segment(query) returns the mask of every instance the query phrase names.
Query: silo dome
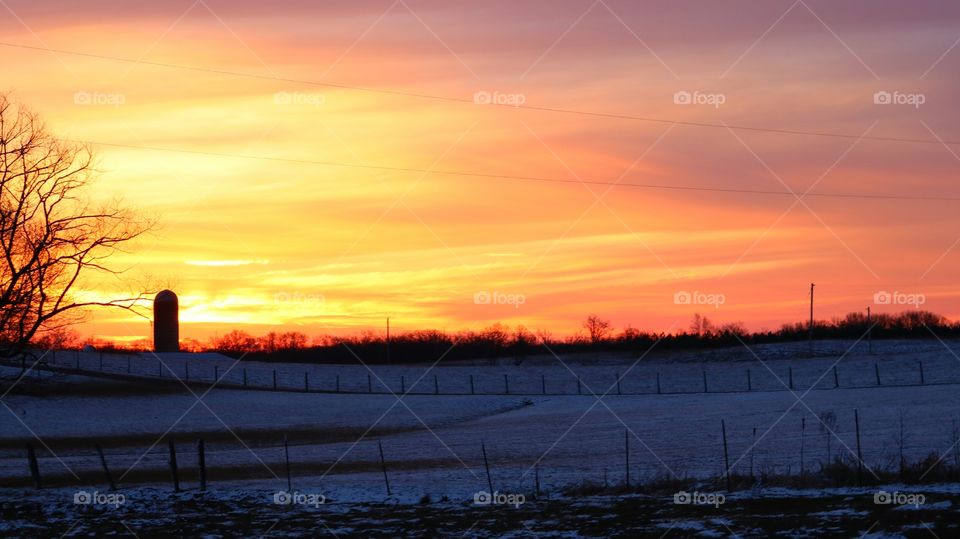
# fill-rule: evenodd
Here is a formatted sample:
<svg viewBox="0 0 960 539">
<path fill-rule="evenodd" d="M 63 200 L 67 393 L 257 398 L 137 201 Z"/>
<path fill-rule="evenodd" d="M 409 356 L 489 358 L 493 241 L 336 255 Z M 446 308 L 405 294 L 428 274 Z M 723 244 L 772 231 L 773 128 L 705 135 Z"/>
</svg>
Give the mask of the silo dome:
<svg viewBox="0 0 960 539">
<path fill-rule="evenodd" d="M 175 293 L 169 290 L 164 290 L 156 295 L 154 302 L 154 346 L 155 352 L 179 352 L 179 330 L 178 299 Z"/>
</svg>

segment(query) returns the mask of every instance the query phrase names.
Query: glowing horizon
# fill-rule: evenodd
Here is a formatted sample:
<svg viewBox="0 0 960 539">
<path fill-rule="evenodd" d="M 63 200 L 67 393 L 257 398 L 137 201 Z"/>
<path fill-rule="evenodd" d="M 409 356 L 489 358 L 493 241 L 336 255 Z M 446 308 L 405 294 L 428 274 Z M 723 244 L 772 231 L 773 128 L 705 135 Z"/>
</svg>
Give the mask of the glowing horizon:
<svg viewBox="0 0 960 539">
<path fill-rule="evenodd" d="M 80 293 L 94 297 L 122 297 L 133 280 L 151 278 L 165 282 L 180 296 L 182 337 L 200 339 L 238 329 L 254 333 L 294 330 L 312 335 L 381 330 L 387 316 L 395 329 L 479 329 L 495 322 L 571 335 L 590 312 L 650 332 L 685 328 L 696 311 L 719 323 L 740 322 L 755 330 L 805 319 L 809 283 L 817 282 L 817 318 L 826 319 L 873 306 L 875 312 L 894 312 L 917 306 L 876 302 L 875 293 L 921 294 L 924 309 L 960 319 L 960 287 L 951 277 L 960 271 L 955 173 L 960 162 L 956 33 L 960 6 L 930 1 L 909 8 L 894 1 L 725 3 L 557 1 L 550 10 L 510 2 L 332 2 L 321 7 L 294 0 L 282 5 L 219 1 L 139 6 L 113 1 L 49 10 L 22 0 L 7 2 L 17 17 L 0 18 L 4 36 L 3 54 L 6 89 L 41 115 L 58 137 L 95 142 L 101 174 L 94 197 L 119 197 L 161 222 L 157 231 L 111 261 L 130 281 L 90 278 Z M 151 336 L 148 322 L 124 313 L 98 312 L 78 329 L 83 334 L 128 341 Z M 537 107 L 671 120 L 677 124 L 484 105 L 486 96 Z M 934 197 L 943 200 L 779 196 L 759 192 L 789 190 L 799 193 Z M 813 136 L 696 126 L 701 123 L 851 135 L 855 138 Z M 697 293 L 724 297 L 723 305 L 682 303 L 675 296 Z M 621 184 L 645 184 L 699 189 L 649 189 Z M 570 180 L 553 184 L 507 176 Z M 400 169 L 479 173 L 481 177 Z M 454 18 L 475 21 L 469 26 L 448 24 Z M 446 101 L 396 93 L 451 97 Z M 293 81 L 327 82 L 336 88 Z"/>
</svg>

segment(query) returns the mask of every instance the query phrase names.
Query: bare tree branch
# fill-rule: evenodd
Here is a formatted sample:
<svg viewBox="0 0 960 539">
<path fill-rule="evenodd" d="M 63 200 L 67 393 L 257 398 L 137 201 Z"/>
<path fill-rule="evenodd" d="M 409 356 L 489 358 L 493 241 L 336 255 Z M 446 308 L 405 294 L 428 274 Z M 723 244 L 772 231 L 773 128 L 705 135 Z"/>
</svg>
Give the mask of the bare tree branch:
<svg viewBox="0 0 960 539">
<path fill-rule="evenodd" d="M 129 310 L 142 315 L 136 308 L 148 299 L 147 292 L 128 298 L 106 301 L 77 301 L 73 294 L 82 275 L 99 272 L 115 275 L 120 274 L 106 263 L 112 255 L 123 250 L 124 245 L 151 229 L 153 225 L 116 201 L 95 205 L 84 195 L 95 176 L 93 153 L 89 148 L 65 143 L 50 135 L 36 114 L 11 100 L 8 95 L 0 94 L 0 357 L 21 354 L 39 332 L 59 330 L 80 319 L 76 316 L 96 307 L 109 307 Z"/>
</svg>

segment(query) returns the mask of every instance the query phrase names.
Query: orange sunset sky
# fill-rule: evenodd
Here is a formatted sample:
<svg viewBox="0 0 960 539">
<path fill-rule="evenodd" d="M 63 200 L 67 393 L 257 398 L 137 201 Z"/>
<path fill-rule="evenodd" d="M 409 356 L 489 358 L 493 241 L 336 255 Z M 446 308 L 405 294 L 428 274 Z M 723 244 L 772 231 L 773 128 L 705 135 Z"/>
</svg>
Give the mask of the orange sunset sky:
<svg viewBox="0 0 960 539">
<path fill-rule="evenodd" d="M 254 333 L 295 329 L 312 335 L 382 329 L 387 315 L 397 330 L 481 328 L 496 321 L 570 335 L 591 311 L 611 319 L 614 325 L 661 331 L 686 327 L 694 311 L 718 322 L 742 321 L 751 329 L 771 328 L 806 317 L 808 283 L 817 282 L 817 316 L 826 318 L 874 305 L 875 312 L 894 312 L 910 306 L 873 304 L 877 291 L 924 295 L 924 308 L 958 318 L 960 122 L 960 3 L 943 1 L 617 1 L 246 1 L 85 2 L 2 0 L 0 4 L 0 87 L 41 114 L 54 134 L 92 144 L 101 172 L 94 197 L 119 197 L 160 222 L 157 231 L 114 260 L 128 282 L 98 277 L 85 281 L 82 295 L 106 298 L 124 296 L 134 280 L 149 278 L 170 283 L 181 298 L 182 336 L 201 339 L 237 328 Z M 99 312 L 79 329 L 85 334 L 125 340 L 150 335 L 149 323 L 121 312 Z M 674 295 L 685 291 L 724 295 L 720 306 L 675 304 Z M 849 135 L 853 137 L 810 136 L 724 128 L 723 124 Z M 523 296 L 521 305 L 475 303 L 478 291 Z M 522 107 L 474 104 L 477 91 L 524 102 Z M 666 120 L 662 122 L 548 111 L 544 107 Z M 675 103 L 677 91 L 712 102 Z M 875 103 L 876 92 L 890 92 L 901 103 Z M 850 194 L 858 197 L 792 197 L 812 188 L 811 194 Z M 624 184 L 694 187 L 702 190 L 641 188 Z M 566 183 L 521 180 L 516 176 L 570 180 Z M 926 199 L 863 198 L 858 195 L 930 197 Z"/>
</svg>

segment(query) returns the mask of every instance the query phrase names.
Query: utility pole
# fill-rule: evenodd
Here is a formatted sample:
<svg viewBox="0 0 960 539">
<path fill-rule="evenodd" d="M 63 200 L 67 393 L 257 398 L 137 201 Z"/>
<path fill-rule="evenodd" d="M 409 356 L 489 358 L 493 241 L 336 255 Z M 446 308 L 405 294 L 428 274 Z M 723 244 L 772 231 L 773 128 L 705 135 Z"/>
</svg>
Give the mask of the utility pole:
<svg viewBox="0 0 960 539">
<path fill-rule="evenodd" d="M 866 320 L 868 328 L 867 333 L 868 344 L 868 348 L 869 354 L 873 354 L 872 337 L 871 311 L 871 306 L 866 307 L 867 314 L 867 318 Z"/>
<path fill-rule="evenodd" d="M 390 354 L 391 343 L 390 340 L 390 319 L 388 316 L 386 319 L 386 360 L 389 365 L 391 363 Z"/>
<path fill-rule="evenodd" d="M 810 288 L 810 308 L 809 331 L 809 352 L 812 357 L 813 354 L 813 343 L 814 321 L 814 293 L 815 283 L 811 283 Z"/>
</svg>

